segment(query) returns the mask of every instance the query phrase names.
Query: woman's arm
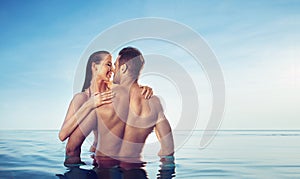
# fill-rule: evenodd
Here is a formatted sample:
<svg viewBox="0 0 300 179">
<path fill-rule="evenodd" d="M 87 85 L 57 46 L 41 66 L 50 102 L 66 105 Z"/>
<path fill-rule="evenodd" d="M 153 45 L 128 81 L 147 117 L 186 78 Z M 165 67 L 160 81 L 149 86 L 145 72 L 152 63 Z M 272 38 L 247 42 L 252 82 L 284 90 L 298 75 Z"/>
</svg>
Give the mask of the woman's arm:
<svg viewBox="0 0 300 179">
<path fill-rule="evenodd" d="M 83 93 L 79 93 L 74 96 L 69 106 L 64 122 L 59 133 L 59 138 L 62 142 L 63 141 L 70 136 L 70 135 L 74 130 L 80 122 L 80 119 L 84 118 L 92 109 L 92 106 L 90 102 L 86 102 L 88 101 L 88 96 Z"/>
<path fill-rule="evenodd" d="M 111 103 L 111 99 L 113 98 L 113 95 L 111 91 L 106 91 L 108 92 L 98 93 L 89 98 L 83 93 L 78 93 L 80 94 L 75 95 L 69 106 L 69 108 L 63 124 L 59 133 L 59 138 L 62 142 L 63 141 L 71 135 L 71 134 L 77 127 L 93 109 L 100 106 L 104 104 Z"/>
</svg>

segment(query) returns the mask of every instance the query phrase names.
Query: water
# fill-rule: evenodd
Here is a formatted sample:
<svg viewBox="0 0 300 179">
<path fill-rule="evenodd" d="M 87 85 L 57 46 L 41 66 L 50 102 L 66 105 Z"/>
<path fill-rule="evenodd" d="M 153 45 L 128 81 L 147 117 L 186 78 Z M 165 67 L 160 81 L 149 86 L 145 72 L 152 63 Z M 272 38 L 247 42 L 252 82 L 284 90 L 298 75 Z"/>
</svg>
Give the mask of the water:
<svg viewBox="0 0 300 179">
<path fill-rule="evenodd" d="M 231 130 L 229 131 L 219 131 L 212 143 L 207 148 L 200 150 L 199 147 L 200 141 L 203 131 L 195 131 L 189 140 L 181 148 L 176 151 L 175 158 L 175 178 L 300 178 L 300 130 L 246 130 Z M 56 174 L 66 175 L 71 174 L 63 165 L 65 143 L 60 142 L 57 137 L 59 131 L 0 131 L 0 178 L 58 178 Z M 79 177 L 80 173 L 83 174 L 93 168 L 91 159 L 88 152 L 89 147 L 89 143 L 85 142 L 82 148 L 82 160 L 88 164 L 80 169 L 72 170 L 71 173 Z M 158 157 L 156 161 L 148 162 L 145 168 L 148 178 L 156 178 L 161 169 Z M 180 133 L 180 135 L 188 135 L 187 131 Z M 137 173 L 132 174 L 137 176 Z"/>
</svg>

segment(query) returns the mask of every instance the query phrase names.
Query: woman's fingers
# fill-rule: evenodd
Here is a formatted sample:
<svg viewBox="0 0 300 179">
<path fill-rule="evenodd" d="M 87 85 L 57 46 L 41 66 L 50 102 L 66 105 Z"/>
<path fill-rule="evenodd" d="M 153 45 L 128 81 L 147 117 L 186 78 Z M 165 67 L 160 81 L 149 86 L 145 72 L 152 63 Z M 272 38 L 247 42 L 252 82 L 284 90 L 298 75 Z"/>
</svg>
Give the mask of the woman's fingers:
<svg viewBox="0 0 300 179">
<path fill-rule="evenodd" d="M 114 93 L 110 90 L 109 91 L 101 93 L 101 98 L 108 99 L 110 99 L 114 97 Z"/>
<path fill-rule="evenodd" d="M 153 95 L 153 91 L 151 87 L 145 86 L 140 87 L 142 88 L 141 95 L 144 95 L 145 99 L 150 99 Z"/>
<path fill-rule="evenodd" d="M 153 96 L 153 92 L 152 88 L 148 87 L 147 86 L 147 90 L 146 90 L 144 95 L 145 99 L 149 99 Z"/>
<path fill-rule="evenodd" d="M 106 100 L 101 102 L 102 105 L 107 104 L 113 103 L 112 102 L 112 100 Z"/>
<path fill-rule="evenodd" d="M 95 102 L 95 106 L 98 107 L 102 105 L 112 103 L 112 98 L 115 96 L 113 92 L 111 91 L 113 90 L 108 90 L 110 91 L 107 91 L 100 93 L 95 94 L 94 98 Z"/>
<path fill-rule="evenodd" d="M 92 95 L 93 96 L 95 96 L 100 94 L 100 92 L 97 92 Z"/>
<path fill-rule="evenodd" d="M 153 95 L 153 91 L 151 91 L 150 95 L 149 93 L 149 98 L 147 99 L 150 99 Z"/>
<path fill-rule="evenodd" d="M 152 91 L 147 91 L 145 95 L 145 99 L 150 99 L 152 96 Z"/>
<path fill-rule="evenodd" d="M 113 94 L 108 94 L 106 95 L 101 97 L 102 102 L 103 101 L 112 99 L 114 96 Z"/>
<path fill-rule="evenodd" d="M 147 90 L 147 87 L 145 86 L 141 88 L 143 89 L 142 90 L 141 95 L 144 95 Z"/>
<path fill-rule="evenodd" d="M 100 93 L 102 97 L 103 96 L 108 94 L 112 94 L 113 93 L 112 90 L 107 90 L 109 91 L 102 92 Z"/>
<path fill-rule="evenodd" d="M 110 98 L 114 97 L 114 93 L 110 90 L 105 92 L 95 94 L 95 96 L 98 95 L 100 95 L 101 100 L 103 98 Z"/>
</svg>

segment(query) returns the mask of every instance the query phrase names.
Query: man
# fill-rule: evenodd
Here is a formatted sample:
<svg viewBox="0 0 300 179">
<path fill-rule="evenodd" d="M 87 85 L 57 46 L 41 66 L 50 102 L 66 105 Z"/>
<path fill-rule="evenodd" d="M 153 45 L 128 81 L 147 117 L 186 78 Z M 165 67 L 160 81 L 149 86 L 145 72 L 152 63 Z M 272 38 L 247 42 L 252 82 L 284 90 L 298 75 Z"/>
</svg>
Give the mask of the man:
<svg viewBox="0 0 300 179">
<path fill-rule="evenodd" d="M 135 48 L 128 47 L 121 50 L 115 64 L 115 74 L 113 80 L 114 84 L 119 84 L 113 88 L 115 95 L 111 104 L 106 104 L 96 109 L 98 126 L 98 143 L 96 153 L 96 161 L 99 166 L 110 167 L 119 163 L 109 159 L 113 158 L 121 161 L 120 166 L 126 168 L 129 163 L 136 163 L 141 162 L 140 157 L 143 148 L 147 137 L 154 129 L 161 144 L 160 156 L 172 156 L 174 152 L 174 143 L 170 125 L 163 112 L 162 106 L 159 99 L 154 96 L 147 101 L 141 94 L 141 90 L 138 84 L 138 79 L 144 64 L 144 59 L 140 51 Z M 107 164 L 111 166 L 104 166 Z"/>
</svg>

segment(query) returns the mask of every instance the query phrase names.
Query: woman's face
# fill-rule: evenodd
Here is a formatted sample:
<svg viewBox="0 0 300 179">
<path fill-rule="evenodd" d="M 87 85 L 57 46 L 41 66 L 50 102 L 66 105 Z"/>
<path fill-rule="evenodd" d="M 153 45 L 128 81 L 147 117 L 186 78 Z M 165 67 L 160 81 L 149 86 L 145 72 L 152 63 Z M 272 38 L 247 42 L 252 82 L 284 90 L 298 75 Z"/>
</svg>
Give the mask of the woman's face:
<svg viewBox="0 0 300 179">
<path fill-rule="evenodd" d="M 110 79 L 112 75 L 114 68 L 113 70 L 112 59 L 111 55 L 106 55 L 105 59 L 103 60 L 98 64 L 96 64 L 96 78 L 100 81 L 108 81 L 106 82 L 110 81 Z"/>
</svg>

